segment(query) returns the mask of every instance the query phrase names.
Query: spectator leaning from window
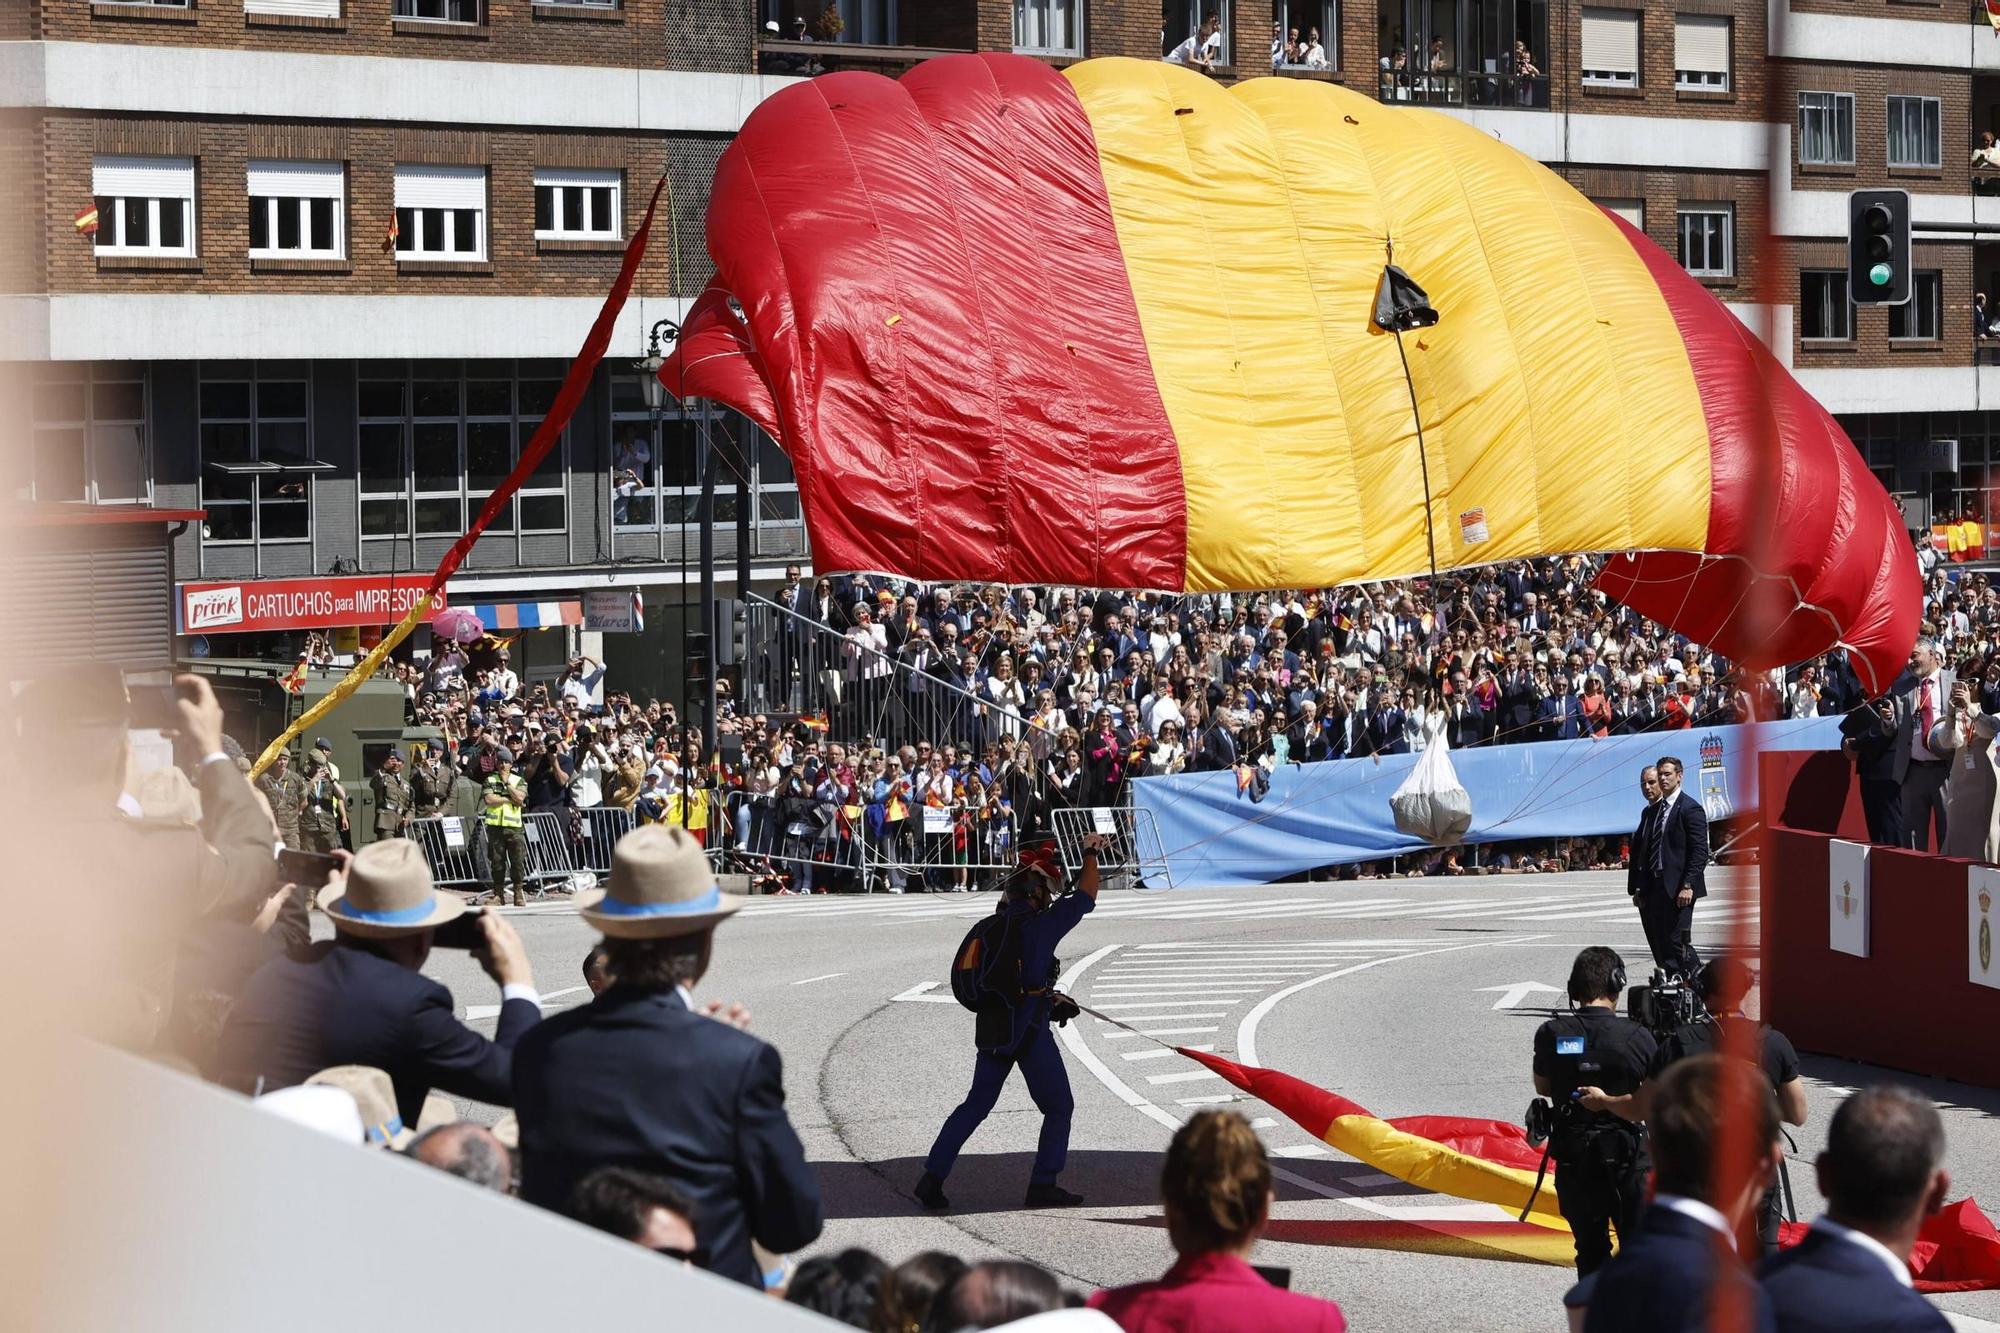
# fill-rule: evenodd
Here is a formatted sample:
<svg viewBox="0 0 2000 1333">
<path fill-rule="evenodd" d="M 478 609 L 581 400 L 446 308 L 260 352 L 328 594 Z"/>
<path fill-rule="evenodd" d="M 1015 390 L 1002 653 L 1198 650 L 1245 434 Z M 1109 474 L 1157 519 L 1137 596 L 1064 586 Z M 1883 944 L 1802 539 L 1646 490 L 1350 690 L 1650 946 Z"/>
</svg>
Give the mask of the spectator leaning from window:
<svg viewBox="0 0 2000 1333">
<path fill-rule="evenodd" d="M 1175 47 L 1165 57 L 1165 61 L 1191 67 L 1206 73 L 1212 73 L 1220 56 L 1222 41 L 1220 34 L 1220 19 L 1215 13 L 1209 13 L 1204 17 L 1195 33 Z"/>
<path fill-rule="evenodd" d="M 1168 1236 L 1179 1258 L 1161 1279 L 1096 1293 L 1089 1305 L 1105 1312 L 1127 1333 L 1167 1333 L 1171 1330 L 1199 1329 L 1206 1333 L 1341 1333 L 1346 1321 L 1336 1304 L 1274 1288 L 1246 1262 L 1268 1220 L 1274 1196 L 1270 1165 L 1256 1132 L 1236 1112 L 1211 1110 L 1198 1113 L 1177 1132 L 1166 1155 L 1161 1184 Z"/>
<path fill-rule="evenodd" d="M 502 1004 L 491 1042 L 459 1021 L 451 991 L 421 972 L 437 930 L 466 911 L 461 899 L 437 892 L 423 854 L 413 841 L 397 838 L 371 842 L 320 893 L 317 904 L 334 926 L 335 939 L 266 963 L 246 984 L 222 1033 L 219 1081 L 251 1094 L 297 1085 L 320 1069 L 347 1064 L 380 1068 L 392 1075 L 398 1113 L 405 1124 L 416 1124 L 431 1088 L 500 1106 L 509 1106 L 512 1050 L 520 1037 L 542 1017 L 526 951 L 513 926 L 495 913 L 483 914 L 477 922 L 485 942 L 472 956 L 502 990 Z"/>
<path fill-rule="evenodd" d="M 560 1015 L 522 1045 L 514 1072 L 521 1149 L 523 1198 L 546 1207 L 559 1206 L 594 1166 L 617 1162 L 663 1175 L 696 1203 L 712 1272 L 762 1290 L 762 1278 L 750 1242 L 782 1254 L 802 1248 L 817 1237 L 823 1223 L 818 1189 L 784 1108 L 781 1062 L 776 1049 L 740 1030 L 749 1018 L 738 1005 L 725 1012 L 719 1000 L 697 1008 L 691 989 L 708 969 L 714 929 L 745 901 L 721 893 L 699 843 L 678 827 L 651 824 L 626 835 L 614 849 L 608 889 L 579 897 L 583 920 L 603 933 L 611 985 L 591 1002 Z"/>
<path fill-rule="evenodd" d="M 2000 170 L 2000 144 L 1996 144 L 1995 134 L 1991 131 L 1981 131 L 1980 144 L 1971 154 L 1971 164 L 1975 172 Z"/>
<path fill-rule="evenodd" d="M 1951 1184 L 1944 1166 L 1945 1140 L 1942 1119 L 1929 1099 L 1907 1088 L 1882 1084 L 1856 1093 L 1841 1104 L 1829 1126 L 1826 1149 L 1817 1160 L 1818 1184 L 1828 1208 L 1798 1245 L 1766 1261 L 1760 1281 L 1773 1309 L 1779 1333 L 1860 1333 L 1864 1330 L 1906 1330 L 1912 1333 L 1942 1333 L 1952 1325 L 1913 1289 L 1908 1264 L 1922 1221 L 1941 1207 Z"/>
</svg>

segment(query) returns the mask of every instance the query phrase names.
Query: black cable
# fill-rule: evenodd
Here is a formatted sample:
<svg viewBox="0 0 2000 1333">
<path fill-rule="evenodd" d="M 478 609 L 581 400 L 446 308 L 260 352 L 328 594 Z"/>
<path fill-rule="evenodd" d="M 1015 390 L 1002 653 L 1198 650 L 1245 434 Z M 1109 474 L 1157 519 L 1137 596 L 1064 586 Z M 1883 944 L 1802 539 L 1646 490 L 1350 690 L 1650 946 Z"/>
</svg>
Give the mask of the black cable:
<svg viewBox="0 0 2000 1333">
<path fill-rule="evenodd" d="M 1437 590 L 1438 577 L 1434 533 L 1432 493 L 1428 477 L 1428 465 L 1419 404 L 1400 329 L 1393 329 L 1409 393 L 1416 432 L 1425 502 L 1424 514 L 1430 578 L 1434 596 Z"/>
</svg>

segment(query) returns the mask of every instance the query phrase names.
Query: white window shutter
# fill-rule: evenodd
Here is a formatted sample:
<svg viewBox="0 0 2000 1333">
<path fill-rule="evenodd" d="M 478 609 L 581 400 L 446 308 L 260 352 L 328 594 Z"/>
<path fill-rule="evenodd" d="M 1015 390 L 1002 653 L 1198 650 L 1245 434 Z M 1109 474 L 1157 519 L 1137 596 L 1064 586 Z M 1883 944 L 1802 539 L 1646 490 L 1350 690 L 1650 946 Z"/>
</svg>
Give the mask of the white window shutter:
<svg viewBox="0 0 2000 1333">
<path fill-rule="evenodd" d="M 337 19 L 342 15 L 342 0 L 244 0 L 245 12 Z"/>
<path fill-rule="evenodd" d="M 1681 71 L 1723 74 L 1730 73 L 1730 18 L 1722 16 L 1696 15 L 1677 15 L 1675 22 L 1675 69 Z"/>
<path fill-rule="evenodd" d="M 620 185 L 622 173 L 615 169 L 583 169 L 536 168 L 534 179 L 536 186 L 599 188 Z"/>
<path fill-rule="evenodd" d="M 1640 12 L 1628 10 L 1585 8 L 1582 13 L 1581 52 L 1583 69 L 1636 75 L 1638 71 Z"/>
<path fill-rule="evenodd" d="M 195 164 L 193 158 L 149 156 L 99 155 L 93 159 L 92 193 L 103 195 L 193 199 L 195 191 Z"/>
<path fill-rule="evenodd" d="M 260 197 L 341 199 L 344 191 L 344 172 L 341 162 L 253 161 L 247 165 L 248 195 Z"/>
<path fill-rule="evenodd" d="M 1641 231 L 1645 230 L 1644 209 L 1644 201 L 1640 199 L 1605 199 L 1596 201 L 1602 209 L 1620 218 Z"/>
<path fill-rule="evenodd" d="M 486 167 L 415 165 L 398 164 L 395 169 L 395 207 L 402 208 L 484 209 L 486 205 Z"/>
</svg>

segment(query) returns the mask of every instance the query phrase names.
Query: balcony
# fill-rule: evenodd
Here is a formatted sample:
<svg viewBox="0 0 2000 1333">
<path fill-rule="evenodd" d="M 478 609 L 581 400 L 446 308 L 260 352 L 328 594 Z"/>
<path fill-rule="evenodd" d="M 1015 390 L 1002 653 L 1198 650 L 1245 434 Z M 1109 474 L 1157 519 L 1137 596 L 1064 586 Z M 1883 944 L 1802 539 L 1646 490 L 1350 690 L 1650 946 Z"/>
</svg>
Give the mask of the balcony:
<svg viewBox="0 0 2000 1333">
<path fill-rule="evenodd" d="M 1416 73 L 1385 63 L 1379 72 L 1377 95 L 1382 102 L 1435 106 L 1482 107 L 1505 109 L 1547 110 L 1550 105 L 1550 90 L 1547 76 L 1516 76 L 1495 71 L 1469 74 L 1449 70 Z"/>
<path fill-rule="evenodd" d="M 762 74 L 814 77 L 833 72 L 859 70 L 897 77 L 923 61 L 946 54 L 962 53 L 966 48 L 940 48 L 857 43 L 780 40 L 767 38 L 759 46 L 758 71 Z"/>
</svg>

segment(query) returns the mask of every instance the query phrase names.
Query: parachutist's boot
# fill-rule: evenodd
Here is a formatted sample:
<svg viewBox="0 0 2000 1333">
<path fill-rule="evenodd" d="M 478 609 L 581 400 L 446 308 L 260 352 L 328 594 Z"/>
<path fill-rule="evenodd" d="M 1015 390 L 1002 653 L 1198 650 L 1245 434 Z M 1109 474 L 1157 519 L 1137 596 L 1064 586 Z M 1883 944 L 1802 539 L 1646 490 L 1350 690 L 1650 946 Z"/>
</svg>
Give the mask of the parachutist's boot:
<svg viewBox="0 0 2000 1333">
<path fill-rule="evenodd" d="M 913 1191 L 914 1197 L 926 1208 L 932 1211 L 947 1211 L 951 1206 L 949 1200 L 943 1193 L 941 1180 L 928 1171 L 924 1171 Z"/>
</svg>

